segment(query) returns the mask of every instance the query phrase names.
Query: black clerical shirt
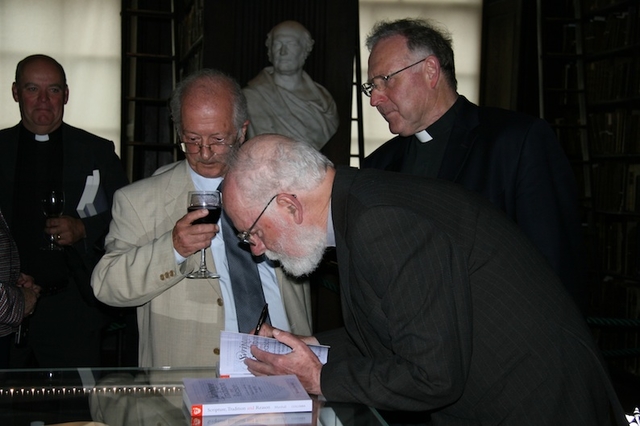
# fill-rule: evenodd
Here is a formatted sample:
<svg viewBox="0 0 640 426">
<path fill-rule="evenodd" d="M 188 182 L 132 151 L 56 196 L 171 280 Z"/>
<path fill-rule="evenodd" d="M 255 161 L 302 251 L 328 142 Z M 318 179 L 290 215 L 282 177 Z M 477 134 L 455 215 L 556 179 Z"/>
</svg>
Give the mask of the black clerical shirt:
<svg viewBox="0 0 640 426">
<path fill-rule="evenodd" d="M 40 249 L 46 244 L 48 237 L 44 232 L 46 218 L 42 206 L 42 197 L 48 191 L 55 189 L 63 190 L 63 147 L 61 126 L 49 135 L 49 141 L 37 141 L 34 134 L 21 126 L 16 168 L 11 227 L 21 258 L 22 271 L 34 277 L 36 283 L 42 287 L 44 292 L 49 288 L 61 288 L 67 285 L 69 274 L 63 251 L 48 251 Z"/>
<path fill-rule="evenodd" d="M 426 142 L 420 142 L 414 134 L 407 148 L 400 171 L 404 173 L 425 177 L 437 177 L 451 133 L 461 102 L 459 98 L 449 110 L 426 130 L 433 139 Z"/>
</svg>

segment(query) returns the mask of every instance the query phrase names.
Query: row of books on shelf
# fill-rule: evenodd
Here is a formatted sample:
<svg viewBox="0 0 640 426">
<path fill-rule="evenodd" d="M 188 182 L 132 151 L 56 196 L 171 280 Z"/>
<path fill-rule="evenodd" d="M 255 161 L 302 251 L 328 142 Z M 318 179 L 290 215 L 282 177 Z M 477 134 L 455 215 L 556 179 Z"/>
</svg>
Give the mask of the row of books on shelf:
<svg viewBox="0 0 640 426">
<path fill-rule="evenodd" d="M 563 120 L 556 120 L 555 122 L 558 126 L 556 129 L 556 133 L 565 153 L 570 160 L 584 160 L 583 153 L 581 130 L 578 126 L 562 126 Z"/>
<path fill-rule="evenodd" d="M 203 68 L 203 53 L 201 50 L 197 50 L 187 57 L 184 60 L 180 65 L 179 70 L 179 79 L 181 80 L 190 74 L 194 72 Z"/>
<path fill-rule="evenodd" d="M 587 54 L 606 52 L 623 47 L 632 46 L 636 44 L 640 41 L 640 31 L 638 28 L 638 14 L 639 10 L 635 5 L 625 9 L 606 14 L 592 16 L 584 25 L 584 47 Z"/>
<path fill-rule="evenodd" d="M 610 7 L 621 4 L 627 4 L 631 3 L 627 0 L 582 0 L 583 10 L 588 13 L 591 12 L 597 12 Z"/>
<path fill-rule="evenodd" d="M 631 212 L 640 213 L 640 164 L 631 164 L 620 162 L 610 162 L 594 163 L 592 169 L 592 176 L 594 199 L 594 207 L 598 210 L 612 212 Z"/>
<path fill-rule="evenodd" d="M 576 54 L 577 50 L 577 34 L 576 27 L 575 23 L 571 22 L 572 23 L 565 23 L 562 27 L 562 53 L 567 54 Z M 548 51 L 553 51 L 555 46 L 557 45 L 557 41 L 550 37 L 548 38 L 549 42 L 553 45 L 547 48 Z M 568 16 L 573 16 L 573 11 L 570 11 Z"/>
<path fill-rule="evenodd" d="M 204 0 L 193 0 L 182 6 L 186 9 L 183 17 L 178 24 L 178 36 L 180 52 L 182 58 L 203 35 L 204 23 Z"/>
<path fill-rule="evenodd" d="M 598 300 L 598 306 L 595 306 L 592 316 L 603 317 L 615 321 L 622 319 L 640 319 L 640 288 L 638 281 L 606 276 L 593 300 Z M 614 327 L 594 327 L 593 334 L 599 348 L 605 353 L 620 353 L 630 349 L 640 348 L 640 331 L 630 328 L 621 330 Z M 630 373 L 640 375 L 640 357 L 620 357 L 611 356 L 609 360 L 610 367 L 620 371 L 626 371 Z"/>
<path fill-rule="evenodd" d="M 629 56 L 627 57 L 617 57 L 599 60 L 587 63 L 585 67 L 586 81 L 586 88 L 588 95 L 588 102 L 592 103 L 621 100 L 627 100 L 636 97 L 640 94 L 640 75 L 637 71 L 640 65 L 640 59 L 637 57 Z"/>
<path fill-rule="evenodd" d="M 599 236 L 602 264 L 602 269 L 612 274 L 616 274 L 629 277 L 636 279 L 640 279 L 640 274 L 638 258 L 640 254 L 638 246 L 639 242 L 638 235 L 640 231 L 637 221 L 620 221 L 606 224 L 602 224 L 599 230 L 600 238 Z"/>
<path fill-rule="evenodd" d="M 592 155 L 611 155 L 634 154 L 640 154 L 640 110 L 618 109 L 614 111 L 604 112 L 595 112 L 588 115 L 588 125 L 590 140 L 590 151 Z"/>
<path fill-rule="evenodd" d="M 591 192 L 587 190 L 587 182 L 586 177 L 591 175 L 589 173 L 585 173 L 585 167 L 591 167 L 581 163 L 572 163 L 571 166 L 575 177 L 578 190 L 578 194 L 580 195 L 581 206 L 582 204 L 586 210 L 591 210 L 591 198 L 585 198 L 586 193 L 587 194 Z"/>
</svg>

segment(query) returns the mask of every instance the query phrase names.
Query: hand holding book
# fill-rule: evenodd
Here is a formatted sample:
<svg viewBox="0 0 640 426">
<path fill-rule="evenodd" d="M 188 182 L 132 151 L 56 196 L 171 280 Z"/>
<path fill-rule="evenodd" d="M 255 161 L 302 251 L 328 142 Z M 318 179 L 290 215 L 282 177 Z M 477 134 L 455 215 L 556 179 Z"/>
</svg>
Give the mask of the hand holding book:
<svg viewBox="0 0 640 426">
<path fill-rule="evenodd" d="M 221 346 L 219 371 L 220 377 L 261 376 L 296 374 L 309 393 L 320 394 L 319 378 L 322 365 L 327 362 L 329 346 L 319 345 L 316 339 L 312 337 L 301 337 L 273 328 L 267 324 L 263 324 L 259 335 L 222 331 L 220 339 Z M 287 368 L 275 368 L 276 363 L 287 366 Z M 286 357 L 284 362 L 279 362 L 279 357 Z M 266 337 L 270 335 L 275 337 Z"/>
<path fill-rule="evenodd" d="M 307 392 L 314 395 L 321 395 L 320 380 L 320 374 L 323 364 L 311 348 L 299 337 L 287 332 L 276 329 L 272 329 L 273 337 L 285 345 L 291 348 L 291 352 L 284 354 L 276 354 L 262 350 L 255 346 L 251 346 L 251 353 L 256 359 L 246 358 L 244 361 L 251 373 L 257 376 L 266 375 L 280 375 L 295 374 L 298 378 Z M 282 363 L 280 361 L 282 357 L 286 358 L 286 362 Z"/>
</svg>

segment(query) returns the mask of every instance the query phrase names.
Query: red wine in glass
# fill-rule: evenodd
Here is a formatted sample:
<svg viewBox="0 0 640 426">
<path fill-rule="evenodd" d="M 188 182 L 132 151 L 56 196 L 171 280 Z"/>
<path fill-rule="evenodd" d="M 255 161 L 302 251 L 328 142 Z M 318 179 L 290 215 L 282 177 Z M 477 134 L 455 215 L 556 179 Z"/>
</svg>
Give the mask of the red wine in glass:
<svg viewBox="0 0 640 426">
<path fill-rule="evenodd" d="M 202 218 L 195 220 L 191 225 L 200 224 L 216 224 L 220 218 L 221 212 L 221 208 L 217 207 L 211 208 L 213 207 L 207 207 L 209 214 Z M 188 207 L 188 212 L 192 212 L 201 209 L 201 207 L 193 206 Z"/>
<path fill-rule="evenodd" d="M 216 224 L 221 214 L 221 195 L 219 191 L 192 191 L 188 193 L 188 203 L 187 210 L 190 212 L 200 209 L 207 209 L 209 213 L 207 216 L 195 220 L 191 225 L 202 224 Z M 201 249 L 201 260 L 199 269 L 187 275 L 186 278 L 218 278 L 220 277 L 207 269 L 205 254 L 205 249 Z"/>
</svg>

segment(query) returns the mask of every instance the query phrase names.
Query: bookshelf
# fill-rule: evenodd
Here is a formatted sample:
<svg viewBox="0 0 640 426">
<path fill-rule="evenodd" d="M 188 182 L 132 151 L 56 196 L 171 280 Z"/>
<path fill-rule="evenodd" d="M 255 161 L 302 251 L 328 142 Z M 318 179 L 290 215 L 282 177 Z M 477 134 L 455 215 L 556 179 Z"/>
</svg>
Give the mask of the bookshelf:
<svg viewBox="0 0 640 426">
<path fill-rule="evenodd" d="M 199 69 L 203 68 L 205 11 L 205 0 L 176 0 L 176 8 L 177 34 L 175 42 L 177 58 L 177 80 L 180 81 L 187 75 Z"/>
<path fill-rule="evenodd" d="M 618 308 L 617 314 L 636 319 L 640 318 L 637 298 L 635 294 L 640 284 L 639 242 L 638 238 L 640 217 L 640 72 L 640 62 L 638 58 L 640 51 L 640 34 L 637 28 L 640 21 L 638 1 L 626 0 L 583 0 L 585 74 L 587 91 L 588 127 L 593 175 L 594 211 L 599 244 L 598 249 L 602 278 L 606 280 L 607 287 L 620 286 L 635 296 L 624 298 L 631 302 L 623 309 Z"/>
<path fill-rule="evenodd" d="M 566 0 L 558 1 L 538 0 L 537 4 L 539 109 L 540 117 L 548 121 L 554 130 L 571 164 L 578 187 L 583 237 L 587 247 L 587 259 L 594 259 L 597 235 L 594 231 L 591 155 L 589 145 L 587 95 L 584 67 L 583 24 L 581 17 L 579 0 Z M 591 290 L 598 282 L 599 269 L 595 266 L 598 262 L 588 261 L 588 282 L 584 284 Z"/>
<path fill-rule="evenodd" d="M 638 125 L 640 117 L 640 65 L 638 57 L 640 50 L 640 34 L 637 27 L 640 22 L 638 1 L 584 0 L 585 44 L 585 72 L 588 92 L 589 132 L 594 180 L 594 210 L 599 243 L 598 252 L 602 274 L 602 303 L 600 312 L 604 315 L 636 320 L 640 319 L 640 239 L 640 134 Z M 640 334 L 635 328 L 619 333 L 615 338 L 602 333 L 604 350 L 609 350 L 613 347 L 623 348 L 631 352 L 640 347 Z M 635 354 L 610 361 L 615 368 L 638 375 L 640 371 L 640 358 Z"/>
<path fill-rule="evenodd" d="M 538 41 L 541 115 L 553 125 L 573 165 L 580 188 L 584 228 L 588 252 L 591 299 L 588 320 L 604 353 L 612 355 L 608 359 L 612 368 L 636 375 L 640 374 L 640 241 L 640 28 L 640 8 L 637 0 L 568 0 L 560 1 L 538 0 Z"/>
</svg>

